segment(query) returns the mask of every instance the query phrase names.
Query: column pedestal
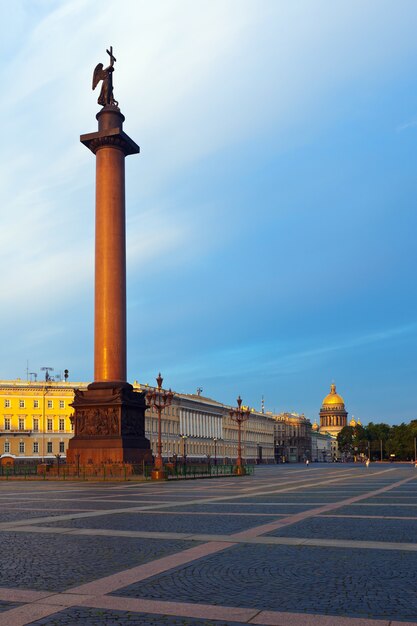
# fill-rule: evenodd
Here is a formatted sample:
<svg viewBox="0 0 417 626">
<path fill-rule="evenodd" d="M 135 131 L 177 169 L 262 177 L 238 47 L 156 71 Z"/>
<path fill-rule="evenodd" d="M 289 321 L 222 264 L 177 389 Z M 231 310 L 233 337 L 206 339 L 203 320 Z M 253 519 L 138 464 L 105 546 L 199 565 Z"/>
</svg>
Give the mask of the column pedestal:
<svg viewBox="0 0 417 626">
<path fill-rule="evenodd" d="M 130 384 L 113 383 L 108 382 L 102 383 L 92 383 L 86 391 L 76 391 L 73 404 L 74 410 L 74 436 L 69 442 L 67 453 L 67 463 L 81 465 L 111 463 L 127 463 L 136 464 L 152 462 L 152 457 L 149 440 L 145 438 L 144 426 L 145 422 L 145 393 L 135 392 Z"/>
</svg>

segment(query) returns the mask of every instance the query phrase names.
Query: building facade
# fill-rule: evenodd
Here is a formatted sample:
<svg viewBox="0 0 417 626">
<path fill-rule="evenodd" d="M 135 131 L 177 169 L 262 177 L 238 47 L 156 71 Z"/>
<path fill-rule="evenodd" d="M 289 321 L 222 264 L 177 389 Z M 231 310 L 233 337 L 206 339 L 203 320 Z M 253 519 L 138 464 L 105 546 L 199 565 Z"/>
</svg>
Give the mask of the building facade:
<svg viewBox="0 0 417 626">
<path fill-rule="evenodd" d="M 187 458 L 188 462 L 214 460 L 220 462 L 233 462 L 237 455 L 238 428 L 229 415 L 231 407 L 209 398 L 196 394 L 184 394 L 174 393 L 172 404 L 161 413 L 162 449 L 163 457 L 167 460 Z M 274 463 L 274 421 L 271 415 L 252 410 L 249 420 L 242 424 L 242 457 L 247 462 Z M 151 448 L 155 454 L 158 429 L 158 416 L 156 410 L 146 412 L 145 434 L 151 442 Z M 150 386 L 143 386 L 136 382 L 133 387 L 146 392 Z"/>
<path fill-rule="evenodd" d="M 59 456 L 64 462 L 69 439 L 73 436 L 71 419 L 73 412 L 71 404 L 74 398 L 74 389 L 86 389 L 89 383 L 57 382 L 51 380 L 43 382 L 22 381 L 18 379 L 11 381 L 0 381 L 0 457 L 9 457 L 35 462 L 52 462 Z M 237 455 L 237 424 L 231 420 L 229 413 L 231 407 L 200 395 L 174 393 L 172 404 L 161 413 L 162 451 L 165 460 L 186 459 L 190 462 L 204 461 L 233 462 Z M 274 462 L 274 420 L 270 414 L 251 411 L 250 419 L 242 425 L 242 456 L 246 462 Z M 145 417 L 145 435 L 150 441 L 153 454 L 157 452 L 158 415 L 155 409 L 147 409 Z M 149 387 L 135 382 L 133 386 L 137 391 L 148 391 Z"/>
<path fill-rule="evenodd" d="M 0 381 L 0 456 L 9 455 L 15 458 L 24 458 L 37 461 L 48 460 L 53 460 L 59 455 L 64 458 L 69 440 L 73 434 L 71 421 L 72 409 L 71 405 L 74 395 L 74 387 L 85 388 L 87 383 L 75 383 L 48 381 L 43 383 L 23 381 L 18 379 L 13 381 Z"/>
<path fill-rule="evenodd" d="M 288 462 L 302 462 L 306 460 L 311 460 L 311 422 L 303 414 L 291 413 L 282 413 L 273 416 L 275 423 L 274 433 L 275 455 L 275 459 L 277 463 Z"/>
<path fill-rule="evenodd" d="M 312 462 L 332 462 L 334 458 L 335 437 L 327 433 L 323 433 L 319 432 L 317 424 L 313 424 L 311 435 L 311 458 Z"/>
</svg>

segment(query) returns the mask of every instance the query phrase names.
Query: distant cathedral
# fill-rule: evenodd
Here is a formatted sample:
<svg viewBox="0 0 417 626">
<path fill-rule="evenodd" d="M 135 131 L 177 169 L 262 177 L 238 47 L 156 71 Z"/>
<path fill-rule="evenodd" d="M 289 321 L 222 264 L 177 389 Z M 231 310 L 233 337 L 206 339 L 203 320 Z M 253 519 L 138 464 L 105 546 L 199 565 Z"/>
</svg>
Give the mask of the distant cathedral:
<svg viewBox="0 0 417 626">
<path fill-rule="evenodd" d="M 320 433 L 329 433 L 335 436 L 347 425 L 347 418 L 348 414 L 345 408 L 345 404 L 343 399 L 336 391 L 336 385 L 332 382 L 330 389 L 330 393 L 324 398 L 320 412 Z M 319 430 L 318 424 L 313 424 L 313 430 Z M 350 425 L 357 425 L 352 423 L 355 421 L 352 418 Z"/>
</svg>

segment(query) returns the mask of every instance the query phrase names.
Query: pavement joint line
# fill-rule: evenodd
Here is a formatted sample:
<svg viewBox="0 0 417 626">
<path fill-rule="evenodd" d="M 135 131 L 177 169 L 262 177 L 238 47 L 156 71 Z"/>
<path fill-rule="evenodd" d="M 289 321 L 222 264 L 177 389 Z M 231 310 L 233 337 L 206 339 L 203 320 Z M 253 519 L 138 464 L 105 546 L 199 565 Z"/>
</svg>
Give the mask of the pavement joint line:
<svg viewBox="0 0 417 626">
<path fill-rule="evenodd" d="M 70 604 L 66 606 L 62 606 L 57 609 L 57 607 L 45 604 L 29 603 L 31 604 L 25 604 L 10 610 L 0 613 L 0 626 L 24 626 L 38 620 L 52 615 L 62 610 L 71 606 Z"/>
<path fill-rule="evenodd" d="M 133 507 L 126 507 L 118 509 L 113 509 L 63 515 L 37 518 L 31 518 L 30 524 L 38 524 L 84 518 L 93 517 L 97 517 L 120 513 L 127 513 L 138 512 L 151 509 L 155 511 L 173 506 L 173 502 L 166 503 Z M 282 486 L 275 490 L 259 492 L 258 495 L 269 495 L 289 492 L 305 488 L 307 486 L 315 486 L 337 482 L 338 483 L 351 478 L 362 477 L 368 477 L 370 474 L 358 473 L 355 468 L 352 470 L 344 470 L 343 477 L 312 483 L 306 478 L 302 483 L 282 488 Z M 182 503 L 181 501 L 176 503 L 175 506 L 181 506 L 197 504 L 207 504 L 226 500 L 244 498 L 241 493 L 234 495 L 217 496 L 208 498 L 201 498 Z M 14 527 L 28 525 L 28 520 L 22 520 L 14 522 Z M 382 474 L 396 470 L 391 468 L 373 473 Z M 0 525 L 0 530 L 11 525 L 7 522 L 2 522 Z M 344 475 L 348 472 L 348 476 Z M 375 492 L 367 492 L 372 494 Z"/>
<path fill-rule="evenodd" d="M 374 497 L 379 494 L 393 489 L 401 485 L 416 479 L 416 476 L 411 476 L 371 492 L 345 499 L 322 506 L 318 508 L 308 510 L 291 515 L 285 518 L 243 531 L 231 535 L 231 541 L 241 537 L 243 538 L 257 536 L 284 527 L 288 526 L 312 517 L 315 517 L 319 514 L 353 504 L 359 501 L 370 497 Z"/>
<path fill-rule="evenodd" d="M 62 534 L 76 536 L 97 536 L 120 537 L 162 540 L 178 540 L 194 542 L 219 543 L 232 543 L 238 545 L 258 544 L 269 545 L 301 545 L 338 548 L 342 549 L 353 548 L 375 550 L 384 550 L 413 552 L 417 551 L 417 543 L 391 542 L 361 540 L 313 538 L 305 537 L 286 537 L 261 535 L 245 538 L 238 538 L 234 535 L 201 533 L 188 533 L 145 531 L 111 530 L 105 529 L 82 529 L 66 528 L 52 529 L 48 527 L 39 527 L 35 529 L 30 526 L 26 528 L 22 527 L 15 532 L 32 532 L 44 534 Z"/>
<path fill-rule="evenodd" d="M 33 607 L 36 606 L 42 617 L 58 612 L 67 606 L 74 606 L 73 599 L 80 594 L 84 597 L 90 593 L 98 596 L 121 588 L 131 584 L 170 570 L 190 562 L 232 547 L 237 544 L 236 540 L 223 543 L 218 541 L 207 543 L 184 550 L 172 555 L 108 576 L 96 580 L 55 595 L 65 595 L 69 602 L 64 602 L 64 597 L 57 611 L 57 605 L 48 605 L 40 600 L 3 612 L 0 616 L 0 625 L 15 626 L 22 626 L 34 621 Z M 256 614 L 252 617 L 248 623 L 259 624 L 270 624 L 276 626 L 309 626 L 313 624 L 317 626 L 370 626 L 374 624 L 381 626 L 408 626 L 405 622 L 373 620 L 332 616 L 324 616 L 316 614 L 295 614 L 256 610 Z M 343 500 L 338 503 L 332 503 L 322 508 L 331 510 L 352 502 L 372 496 L 374 492 L 369 492 L 358 496 Z M 375 492 L 378 493 L 392 489 L 415 478 L 414 476 L 383 487 Z M 304 621 L 288 621 L 292 617 Z M 336 481 L 332 480 L 327 482 L 341 482 L 348 477 Z M 233 540 L 234 535 L 229 535 L 228 539 Z M 266 538 L 260 537 L 255 537 L 258 541 Z M 359 477 L 366 477 L 370 475 L 360 474 Z M 122 598 L 125 607 L 127 598 Z M 295 514 L 292 518 L 299 518 L 299 514 Z M 47 518 L 43 517 L 40 522 L 45 522 Z M 52 517 L 52 521 L 57 521 L 57 517 Z M 396 550 L 398 544 L 392 544 Z M 160 601 L 151 601 L 156 605 Z M 273 621 L 264 621 L 270 617 Z M 295 489 L 306 487 L 302 485 Z M 241 494 L 234 497 L 241 498 Z M 220 499 L 227 499 L 227 495 Z M 112 596 L 112 603 L 116 596 Z M 203 617 L 208 617 L 206 612 Z M 220 619 L 225 619 L 223 614 Z M 306 517 L 312 517 L 307 513 Z M 82 602 L 88 602 L 83 598 Z M 30 621 L 26 620 L 30 615 Z M 278 491 L 289 491 L 285 489 Z"/>
<path fill-rule="evenodd" d="M 393 620 L 351 617 L 323 614 L 283 612 L 241 607 L 235 607 L 195 603 L 165 601 L 104 595 L 102 594 L 92 595 L 76 593 L 66 591 L 58 594 L 52 594 L 44 598 L 0 614 L 0 626 L 24 626 L 31 623 L 27 621 L 28 617 L 32 621 L 57 613 L 72 606 L 95 608 L 106 610 L 122 610 L 134 613 L 146 613 L 155 615 L 174 616 L 185 618 L 226 620 L 230 622 L 234 621 L 267 626 L 410 626 L 416 626 L 417 622 L 397 622 Z"/>
<path fill-rule="evenodd" d="M 395 520 L 402 521 L 404 520 L 417 521 L 417 516 L 406 516 L 372 515 L 363 515 L 333 514 L 323 514 L 321 515 L 317 515 L 317 517 L 326 519 L 328 518 L 357 519 L 366 519 L 371 520 L 375 519 L 390 520 Z"/>
<path fill-rule="evenodd" d="M 94 581 L 70 588 L 70 593 L 83 594 L 92 594 L 97 595 L 107 594 L 134 583 L 141 581 L 204 557 L 220 552 L 236 545 L 231 542 L 220 542 L 216 541 L 191 547 L 174 554 L 168 556 L 162 557 L 148 563 L 133 567 L 111 575 L 103 577 Z"/>
</svg>

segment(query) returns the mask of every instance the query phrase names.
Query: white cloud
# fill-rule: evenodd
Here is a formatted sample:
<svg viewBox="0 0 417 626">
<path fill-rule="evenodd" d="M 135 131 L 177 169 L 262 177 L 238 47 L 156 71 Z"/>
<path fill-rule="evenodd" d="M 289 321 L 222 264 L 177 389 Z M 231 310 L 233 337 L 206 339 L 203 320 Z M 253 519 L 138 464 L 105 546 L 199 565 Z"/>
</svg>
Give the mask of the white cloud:
<svg viewBox="0 0 417 626">
<path fill-rule="evenodd" d="M 173 196 L 168 203 L 163 190 L 166 184 L 189 171 L 194 163 L 229 146 L 237 150 L 273 132 L 282 139 L 275 150 L 284 151 L 342 113 L 332 104 L 336 94 L 356 79 L 367 84 L 385 80 L 416 46 L 412 16 L 416 14 L 413 3 L 404 0 L 400 10 L 392 3 L 372 0 L 330 3 L 326 0 L 281 2 L 262 0 L 160 0 L 156 2 L 129 0 L 117 4 L 112 0 L 74 0 L 36 3 L 36 8 L 22 0 L 14 2 L 6 23 L 7 61 L 0 69 L 2 126 L 0 192 L 3 211 L 0 238 L 0 265 L 3 277 L 0 301 L 0 321 L 7 322 L 7 334 L 13 326 L 13 308 L 18 308 L 22 320 L 21 295 L 36 301 L 37 309 L 53 317 L 40 293 L 54 293 L 55 308 L 62 309 L 92 284 L 94 157 L 77 141 L 80 133 L 94 131 L 97 94 L 90 91 L 93 66 L 106 60 L 105 48 L 113 44 L 116 57 L 115 94 L 127 119 L 125 129 L 142 147 L 136 171 L 126 182 L 136 200 L 136 214 L 129 213 L 129 266 L 146 273 L 170 259 L 186 264 L 198 245 L 203 247 L 200 224 L 183 214 L 180 200 Z M 222 239 L 215 211 L 211 223 L 209 211 L 204 224 L 206 234 L 212 232 Z"/>
</svg>

